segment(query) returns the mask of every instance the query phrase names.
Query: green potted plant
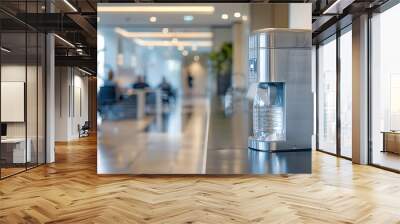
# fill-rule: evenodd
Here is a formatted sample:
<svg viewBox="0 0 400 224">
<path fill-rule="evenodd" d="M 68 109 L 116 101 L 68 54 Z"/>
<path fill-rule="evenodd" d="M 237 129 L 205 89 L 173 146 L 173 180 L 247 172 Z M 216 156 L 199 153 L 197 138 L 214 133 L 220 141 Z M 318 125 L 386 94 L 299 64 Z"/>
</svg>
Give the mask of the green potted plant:
<svg viewBox="0 0 400 224">
<path fill-rule="evenodd" d="M 228 42 L 226 42 L 221 45 L 220 50 L 211 52 L 209 57 L 211 62 L 212 68 L 214 72 L 217 76 L 217 91 L 218 95 L 222 95 L 225 94 L 226 90 L 231 86 L 232 60 L 233 48 L 232 43 Z"/>
</svg>

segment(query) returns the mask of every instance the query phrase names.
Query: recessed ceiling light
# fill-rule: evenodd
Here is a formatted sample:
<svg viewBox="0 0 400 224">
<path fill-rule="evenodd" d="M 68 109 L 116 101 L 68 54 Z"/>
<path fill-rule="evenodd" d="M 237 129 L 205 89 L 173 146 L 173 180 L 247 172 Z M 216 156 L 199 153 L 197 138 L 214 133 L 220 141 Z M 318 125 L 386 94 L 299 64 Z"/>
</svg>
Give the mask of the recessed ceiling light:
<svg viewBox="0 0 400 224">
<path fill-rule="evenodd" d="M 247 21 L 248 19 L 249 18 L 245 15 L 243 15 L 242 18 L 243 21 Z"/>
<path fill-rule="evenodd" d="M 151 16 L 149 20 L 151 21 L 149 22 L 155 23 L 157 21 L 157 17 L 153 16 L 152 17 Z"/>
<path fill-rule="evenodd" d="M 188 55 L 188 51 L 187 50 L 183 50 L 182 53 L 183 56 L 187 56 Z"/>
<path fill-rule="evenodd" d="M 235 12 L 234 15 L 235 18 L 240 18 L 241 17 L 241 13 L 239 12 Z"/>
<path fill-rule="evenodd" d="M 222 19 L 227 20 L 229 18 L 228 14 L 222 14 L 221 17 Z"/>
<path fill-rule="evenodd" d="M 183 17 L 184 21 L 189 22 L 193 20 L 195 18 L 191 15 L 186 15 Z"/>
<path fill-rule="evenodd" d="M 199 61 L 200 57 L 197 55 L 194 56 L 194 61 L 197 61 L 195 62 Z"/>
<path fill-rule="evenodd" d="M 176 6 L 171 5 L 167 6 L 114 6 L 102 5 L 97 7 L 97 11 L 100 12 L 129 12 L 162 13 L 203 13 L 210 14 L 214 13 L 215 10 L 214 6 L 205 6 L 207 5 L 199 6 Z"/>
<path fill-rule="evenodd" d="M 169 32 L 169 29 L 167 28 L 163 28 L 162 30 L 162 34 L 163 32 L 164 34 Z"/>
</svg>

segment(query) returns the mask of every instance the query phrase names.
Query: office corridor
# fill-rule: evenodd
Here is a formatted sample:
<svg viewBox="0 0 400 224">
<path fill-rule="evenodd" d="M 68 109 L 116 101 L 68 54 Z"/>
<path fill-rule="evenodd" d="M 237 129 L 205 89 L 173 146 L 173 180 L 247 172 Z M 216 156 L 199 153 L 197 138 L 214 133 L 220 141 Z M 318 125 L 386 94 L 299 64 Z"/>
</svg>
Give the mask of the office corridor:
<svg viewBox="0 0 400 224">
<path fill-rule="evenodd" d="M 178 101 L 172 108 L 171 112 L 147 117 L 143 119 L 136 120 L 106 121 L 101 124 L 99 129 L 104 133 L 99 133 L 98 162 L 98 174 L 163 174 L 193 174 L 202 172 L 205 165 L 205 148 L 204 143 L 207 130 L 206 126 L 207 122 L 207 114 L 208 102 L 206 98 L 186 98 Z"/>
</svg>

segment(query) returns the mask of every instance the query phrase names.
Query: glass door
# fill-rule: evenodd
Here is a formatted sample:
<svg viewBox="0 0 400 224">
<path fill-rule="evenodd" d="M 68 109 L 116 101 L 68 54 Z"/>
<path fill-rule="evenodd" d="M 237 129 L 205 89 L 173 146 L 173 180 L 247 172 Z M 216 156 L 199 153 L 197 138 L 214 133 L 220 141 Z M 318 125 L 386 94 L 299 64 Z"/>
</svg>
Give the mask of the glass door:
<svg viewBox="0 0 400 224">
<path fill-rule="evenodd" d="M 0 178 L 4 178 L 37 166 L 41 164 L 45 163 L 45 73 L 45 60 L 46 56 L 45 47 L 45 35 L 34 28 L 18 20 L 7 14 L 0 12 L 0 83 L 0 103 L 1 142 L 0 147 Z M 43 9 L 44 1 L 33 1 L 29 2 L 25 1 L 9 1 L 0 3 L 0 7 L 6 7 L 17 12 L 21 15 L 25 13 L 44 13 Z"/>
<path fill-rule="evenodd" d="M 24 25 L 15 26 L 10 30 L 2 24 L 1 35 L 1 88 L 0 94 L 1 98 L 1 104 L 0 108 L 1 112 L 1 144 L 0 148 L 1 152 L 1 178 L 6 177 L 26 170 L 26 164 L 31 161 L 30 143 L 27 141 L 26 96 L 27 84 L 26 86 L 27 76 L 27 68 L 26 64 L 27 58 L 27 37 Z"/>
</svg>

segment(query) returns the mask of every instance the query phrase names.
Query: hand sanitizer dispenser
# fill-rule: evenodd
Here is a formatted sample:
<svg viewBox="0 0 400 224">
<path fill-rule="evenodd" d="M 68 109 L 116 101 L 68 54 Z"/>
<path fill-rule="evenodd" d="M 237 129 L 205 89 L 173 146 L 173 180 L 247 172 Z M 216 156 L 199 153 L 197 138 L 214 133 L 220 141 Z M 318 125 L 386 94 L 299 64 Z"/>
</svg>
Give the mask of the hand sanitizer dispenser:
<svg viewBox="0 0 400 224">
<path fill-rule="evenodd" d="M 311 32 L 307 30 L 281 29 L 265 29 L 254 32 L 249 41 L 249 87 L 248 94 L 252 99 L 252 124 L 251 135 L 248 140 L 248 147 L 252 149 L 266 151 L 280 151 L 307 150 L 311 149 L 311 140 L 313 129 L 313 95 L 311 89 Z"/>
</svg>

